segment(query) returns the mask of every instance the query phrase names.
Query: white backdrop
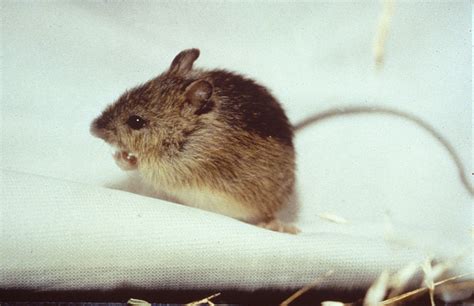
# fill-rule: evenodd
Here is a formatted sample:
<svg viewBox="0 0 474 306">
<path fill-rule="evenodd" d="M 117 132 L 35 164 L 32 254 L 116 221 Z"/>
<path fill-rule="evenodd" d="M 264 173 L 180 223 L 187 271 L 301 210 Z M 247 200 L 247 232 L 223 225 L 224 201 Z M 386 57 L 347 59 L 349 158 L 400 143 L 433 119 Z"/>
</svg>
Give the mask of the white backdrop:
<svg viewBox="0 0 474 306">
<path fill-rule="evenodd" d="M 329 3 L 237 2 L 18 2 L 2 1 L 2 48 L 1 151 L 2 184 L 0 265 L 1 287 L 81 288 L 109 288 L 119 284 L 174 288 L 193 287 L 301 287 L 332 268 L 336 273 L 321 286 L 366 287 L 385 267 L 394 271 L 412 261 L 418 262 L 431 255 L 443 260 L 472 252 L 472 200 L 461 186 L 453 162 L 433 138 L 413 124 L 401 119 L 374 115 L 334 119 L 297 134 L 299 217 L 296 223 L 303 231 L 297 237 L 270 232 L 221 216 L 114 189 L 138 192 L 141 188 L 115 166 L 108 145 L 89 135 L 89 122 L 126 89 L 152 78 L 167 68 L 175 55 L 184 48 L 199 47 L 202 53 L 195 65 L 208 68 L 226 68 L 249 75 L 273 90 L 293 122 L 325 109 L 345 105 L 383 105 L 407 111 L 424 118 L 449 139 L 462 159 L 467 173 L 472 173 L 471 16 L 470 2 L 396 3 L 383 70 L 375 70 L 371 49 L 381 5 L 377 2 Z M 348 219 L 348 224 L 333 224 L 317 216 L 326 211 Z M 385 239 L 389 222 L 394 227 L 392 235 L 403 242 L 403 247 Z M 450 273 L 465 272 L 471 265 L 468 255 Z"/>
</svg>

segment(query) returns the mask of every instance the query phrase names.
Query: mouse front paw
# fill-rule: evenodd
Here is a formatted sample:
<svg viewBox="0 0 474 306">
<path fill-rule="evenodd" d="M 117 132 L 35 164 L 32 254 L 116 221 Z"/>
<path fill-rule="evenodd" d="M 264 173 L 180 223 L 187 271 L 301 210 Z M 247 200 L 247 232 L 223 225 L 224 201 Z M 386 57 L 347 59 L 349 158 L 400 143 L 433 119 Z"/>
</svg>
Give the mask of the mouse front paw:
<svg viewBox="0 0 474 306">
<path fill-rule="evenodd" d="M 138 161 L 136 157 L 128 152 L 124 151 L 116 151 L 114 155 L 113 156 L 116 163 L 121 169 L 126 171 L 135 170 L 138 168 Z"/>
</svg>

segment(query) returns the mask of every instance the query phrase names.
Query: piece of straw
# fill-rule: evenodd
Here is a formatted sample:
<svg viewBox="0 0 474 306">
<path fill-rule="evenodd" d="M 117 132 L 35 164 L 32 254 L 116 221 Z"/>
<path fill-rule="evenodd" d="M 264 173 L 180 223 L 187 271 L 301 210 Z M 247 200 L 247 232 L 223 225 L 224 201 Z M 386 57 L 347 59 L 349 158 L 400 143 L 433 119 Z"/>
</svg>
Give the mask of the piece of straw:
<svg viewBox="0 0 474 306">
<path fill-rule="evenodd" d="M 382 11 L 380 15 L 373 46 L 373 51 L 375 63 L 377 68 L 381 68 L 384 62 L 385 46 L 389 31 L 394 9 L 394 0 L 383 0 L 383 7 Z"/>
<path fill-rule="evenodd" d="M 391 289 L 390 291 L 389 298 L 396 296 L 403 292 L 408 283 L 419 269 L 418 265 L 414 263 L 411 263 L 398 271 L 393 275 L 391 277 L 389 282 L 389 286 Z"/>
<path fill-rule="evenodd" d="M 291 303 L 309 290 L 321 283 L 324 279 L 331 275 L 334 271 L 333 270 L 329 270 L 324 276 L 318 278 L 310 284 L 300 289 L 293 294 L 288 298 L 281 303 L 280 306 L 287 306 Z"/>
<path fill-rule="evenodd" d="M 379 303 L 379 305 L 390 305 L 404 300 L 408 298 L 427 291 L 428 289 L 427 287 L 423 287 L 412 291 L 401 294 L 401 295 L 390 298 Z M 434 283 L 434 287 L 436 288 L 436 287 L 449 282 L 474 274 L 474 273 L 465 273 L 467 274 L 463 274 L 448 278 Z"/>
<path fill-rule="evenodd" d="M 365 306 L 375 306 L 379 304 L 385 297 L 389 287 L 389 280 L 390 276 L 388 271 L 384 270 L 377 279 L 371 286 L 368 290 L 364 299 L 363 304 Z"/>
<path fill-rule="evenodd" d="M 323 212 L 325 213 L 321 213 L 317 214 L 317 216 L 328 221 L 339 224 L 344 224 L 348 222 L 347 219 L 331 213 Z"/>
<path fill-rule="evenodd" d="M 128 306 L 150 306 L 152 305 L 148 302 L 143 300 L 131 298 L 131 299 L 128 300 L 127 303 Z"/>
<path fill-rule="evenodd" d="M 216 297 L 220 295 L 222 293 L 216 293 L 201 300 L 188 303 L 189 304 L 184 304 L 187 306 L 196 306 L 201 304 L 206 303 L 211 306 L 215 306 L 215 305 L 211 300 L 211 299 Z"/>
</svg>

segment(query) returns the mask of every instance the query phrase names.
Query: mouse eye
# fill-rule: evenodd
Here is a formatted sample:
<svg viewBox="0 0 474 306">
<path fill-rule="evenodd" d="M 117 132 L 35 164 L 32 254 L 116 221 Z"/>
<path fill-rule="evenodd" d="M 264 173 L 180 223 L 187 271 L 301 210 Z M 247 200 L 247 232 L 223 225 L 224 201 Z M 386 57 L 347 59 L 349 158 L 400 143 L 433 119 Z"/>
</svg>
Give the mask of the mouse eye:
<svg viewBox="0 0 474 306">
<path fill-rule="evenodd" d="M 142 117 L 134 115 L 133 115 L 129 117 L 127 121 L 128 126 L 133 129 L 138 130 L 144 127 L 146 123 L 146 122 Z"/>
</svg>

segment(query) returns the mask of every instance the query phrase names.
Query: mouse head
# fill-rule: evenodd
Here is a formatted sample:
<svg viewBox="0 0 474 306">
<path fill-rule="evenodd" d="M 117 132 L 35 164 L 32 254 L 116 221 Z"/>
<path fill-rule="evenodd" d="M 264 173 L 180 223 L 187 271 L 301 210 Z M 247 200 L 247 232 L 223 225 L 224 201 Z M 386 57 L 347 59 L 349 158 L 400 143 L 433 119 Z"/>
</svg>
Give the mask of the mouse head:
<svg viewBox="0 0 474 306">
<path fill-rule="evenodd" d="M 126 92 L 114 103 L 106 108 L 99 117 L 94 120 L 91 125 L 91 133 L 95 136 L 100 138 L 118 149 L 135 154 L 139 159 L 150 154 L 161 156 L 173 156 L 184 152 L 194 136 L 206 126 L 206 122 L 212 117 L 215 104 L 213 100 L 213 86 L 208 80 L 200 79 L 197 73 L 192 71 L 193 62 L 199 57 L 199 49 L 189 49 L 181 52 L 174 58 L 169 69 L 159 76 L 145 83 Z"/>
</svg>

